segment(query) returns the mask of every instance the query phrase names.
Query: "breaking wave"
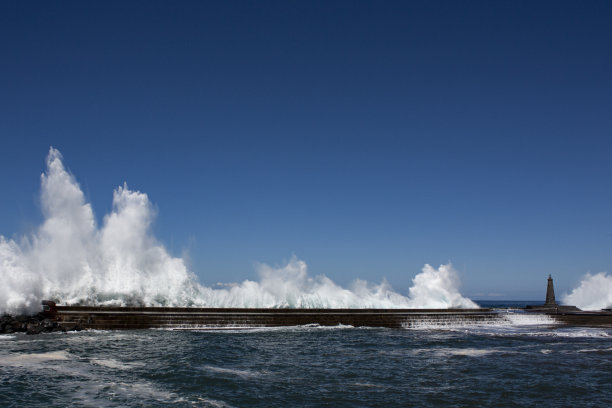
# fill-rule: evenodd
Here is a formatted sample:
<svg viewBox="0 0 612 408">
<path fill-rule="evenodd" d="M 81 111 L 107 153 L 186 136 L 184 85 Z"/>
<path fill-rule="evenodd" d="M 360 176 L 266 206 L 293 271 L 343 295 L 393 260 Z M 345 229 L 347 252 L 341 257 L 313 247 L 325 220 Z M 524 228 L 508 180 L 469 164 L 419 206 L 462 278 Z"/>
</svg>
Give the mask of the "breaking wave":
<svg viewBox="0 0 612 408">
<path fill-rule="evenodd" d="M 598 310 L 612 307 L 612 277 L 606 273 L 601 272 L 594 275 L 586 274 L 578 287 L 574 288 L 571 293 L 564 296 L 563 301 L 565 304 L 574 305 L 583 310 Z"/>
<path fill-rule="evenodd" d="M 188 270 L 183 259 L 171 256 L 162 244 L 150 232 L 155 213 L 146 193 L 130 190 L 125 183 L 114 191 L 112 210 L 98 227 L 90 202 L 86 202 L 83 192 L 73 175 L 66 170 L 59 151 L 51 147 L 47 159 L 47 169 L 41 176 L 41 202 L 44 220 L 36 232 L 17 241 L 0 236 L 0 313 L 34 312 L 39 310 L 41 299 L 58 299 L 65 304 L 100 304 L 158 306 L 353 308 L 439 308 L 460 307 L 477 308 L 476 304 L 461 295 L 458 290 L 459 282 L 457 274 L 450 264 L 434 268 L 428 264 L 415 276 L 407 297 L 395 292 L 386 281 L 376 285 L 358 279 L 348 288 L 341 287 L 324 275 L 310 276 L 305 262 L 294 257 L 281 267 L 259 266 L 260 281 L 245 281 L 220 289 L 213 289 L 199 284 L 194 273 Z"/>
</svg>

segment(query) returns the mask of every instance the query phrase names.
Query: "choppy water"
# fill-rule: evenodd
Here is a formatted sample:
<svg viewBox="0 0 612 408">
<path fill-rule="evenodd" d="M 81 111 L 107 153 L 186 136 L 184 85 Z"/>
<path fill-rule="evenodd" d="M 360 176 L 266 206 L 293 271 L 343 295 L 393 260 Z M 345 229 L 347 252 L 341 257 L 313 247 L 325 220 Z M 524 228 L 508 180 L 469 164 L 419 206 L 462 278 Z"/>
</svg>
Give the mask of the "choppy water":
<svg viewBox="0 0 612 408">
<path fill-rule="evenodd" d="M 612 329 L 558 328 L 524 320 L 520 316 L 513 322 L 486 326 L 404 329 L 298 327 L 242 330 L 192 331 L 147 330 L 143 331 L 96 331 L 62 334 L 0 336 L 0 407 L 39 406 L 143 406 L 210 407 L 367 406 L 563 406 L 599 407 L 612 406 Z"/>
</svg>

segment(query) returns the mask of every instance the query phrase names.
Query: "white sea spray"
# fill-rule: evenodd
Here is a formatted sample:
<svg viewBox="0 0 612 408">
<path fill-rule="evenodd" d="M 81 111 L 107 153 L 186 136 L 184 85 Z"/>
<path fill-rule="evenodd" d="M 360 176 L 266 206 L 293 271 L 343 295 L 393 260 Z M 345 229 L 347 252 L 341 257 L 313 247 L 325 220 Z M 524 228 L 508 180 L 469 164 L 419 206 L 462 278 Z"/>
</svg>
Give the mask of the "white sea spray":
<svg viewBox="0 0 612 408">
<path fill-rule="evenodd" d="M 259 281 L 248 280 L 216 290 L 199 284 L 196 275 L 188 269 L 182 258 L 172 256 L 150 231 L 156 213 L 146 194 L 129 189 L 126 183 L 113 192 L 112 211 L 103 218 L 102 225 L 98 226 L 92 209 L 74 176 L 65 168 L 60 152 L 51 147 L 47 159 L 47 169 L 41 176 L 41 204 L 44 220 L 35 233 L 17 240 L 0 237 L 0 313 L 37 312 L 42 299 L 58 299 L 67 304 L 102 304 L 164 306 L 349 308 L 423 308 L 478 307 L 474 302 L 460 295 L 458 274 L 450 264 L 437 268 L 427 265 L 414 278 L 408 297 L 395 292 L 384 279 L 379 285 L 356 279 L 349 288 L 341 287 L 324 275 L 310 276 L 306 263 L 294 256 L 286 264 L 276 267 L 264 264 L 258 265 Z"/>
<path fill-rule="evenodd" d="M 593 275 L 587 273 L 583 278 L 578 287 L 574 288 L 571 293 L 564 295 L 562 299 L 565 304 L 574 305 L 583 310 L 598 310 L 612 307 L 612 277 L 605 272 L 601 272 Z"/>
</svg>

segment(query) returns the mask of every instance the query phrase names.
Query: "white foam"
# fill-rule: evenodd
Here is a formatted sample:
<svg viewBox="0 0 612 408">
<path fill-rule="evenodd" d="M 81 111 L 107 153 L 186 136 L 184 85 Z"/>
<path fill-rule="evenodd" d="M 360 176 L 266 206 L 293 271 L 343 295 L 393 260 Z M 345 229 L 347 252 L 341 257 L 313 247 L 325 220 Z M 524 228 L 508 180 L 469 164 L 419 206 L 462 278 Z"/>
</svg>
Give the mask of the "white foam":
<svg viewBox="0 0 612 408">
<path fill-rule="evenodd" d="M 549 334 L 556 337 L 569 338 L 607 338 L 612 337 L 607 331 L 599 329 L 584 328 L 582 329 L 554 330 Z"/>
<path fill-rule="evenodd" d="M 507 313 L 502 315 L 504 319 L 508 321 L 511 325 L 518 326 L 542 326 L 555 325 L 558 323 L 555 319 L 548 315 L 541 314 L 519 313 Z"/>
<path fill-rule="evenodd" d="M 455 348 L 449 347 L 451 348 L 424 348 L 412 349 L 408 351 L 411 354 L 429 354 L 441 357 L 456 356 L 481 357 L 492 354 L 499 353 L 510 353 L 514 354 L 519 353 L 515 350 L 506 348 Z"/>
<path fill-rule="evenodd" d="M 492 321 L 486 322 L 481 322 L 467 319 L 455 318 L 450 318 L 446 319 L 413 320 L 402 324 L 402 328 L 413 330 L 421 330 L 425 331 L 430 330 L 463 330 L 467 328 L 484 327 L 489 327 L 498 324 Z"/>
<path fill-rule="evenodd" d="M 581 353 L 604 353 L 612 351 L 612 348 L 609 348 L 605 349 L 584 349 L 576 350 L 576 352 Z"/>
<path fill-rule="evenodd" d="M 265 374 L 263 373 L 236 369 L 217 367 L 208 365 L 200 367 L 202 370 L 217 374 L 225 375 L 236 376 L 243 378 L 250 378 L 259 377 Z"/>
<path fill-rule="evenodd" d="M 607 352 L 612 352 L 612 348 L 606 348 L 604 349 L 581 349 L 577 350 L 577 352 L 582 353 L 589 353 L 594 352 L 598 353 Z"/>
<path fill-rule="evenodd" d="M 108 368 L 115 369 L 123 370 L 127 370 L 131 369 L 135 367 L 140 367 L 144 366 L 144 363 L 125 363 L 112 359 L 92 359 L 91 362 L 97 365 Z"/>
<path fill-rule="evenodd" d="M 384 389 L 389 388 L 388 386 L 379 384 L 367 383 L 354 383 L 350 385 L 352 385 L 357 387 L 372 388 L 380 388 Z"/>
<path fill-rule="evenodd" d="M 554 327 L 551 331 L 551 328 L 532 326 L 534 327 L 524 326 L 516 326 L 516 330 L 504 331 L 500 331 L 492 334 L 497 335 L 523 336 L 538 337 L 569 338 L 607 338 L 611 337 L 609 333 L 604 330 L 591 328 L 576 328 Z M 555 343 L 551 343 L 553 346 Z"/>
<path fill-rule="evenodd" d="M 553 326 L 559 324 L 553 318 L 547 315 L 539 314 L 508 312 L 502 312 L 490 319 L 478 320 L 469 318 L 465 318 L 461 315 L 417 320 L 407 322 L 401 325 L 403 328 L 413 330 L 438 330 L 453 331 L 474 332 L 475 330 L 488 331 L 493 330 L 495 334 L 523 329 Z"/>
<path fill-rule="evenodd" d="M 380 285 L 357 280 L 348 288 L 341 287 L 324 275 L 310 276 L 305 262 L 294 257 L 285 264 L 277 267 L 262 264 L 258 266 L 259 281 L 245 281 L 218 289 L 201 286 L 182 258 L 172 256 L 150 231 L 156 213 L 146 194 L 129 189 L 125 183 L 114 191 L 111 212 L 104 217 L 102 225 L 98 226 L 92 209 L 75 178 L 64 166 L 60 152 L 51 147 L 47 159 L 47 169 L 41 176 L 41 206 L 45 220 L 35 233 L 20 240 L 7 239 L 0 235 L 0 313 L 37 312 L 42 299 L 56 298 L 67 304 L 240 307 L 363 308 L 443 308 L 456 307 L 477 308 L 476 304 L 460 295 L 458 274 L 450 264 L 437 268 L 427 265 L 414 278 L 408 297 L 395 292 L 385 280 Z"/>
<path fill-rule="evenodd" d="M 346 325 L 340 324 L 332 326 L 326 326 L 314 323 L 314 324 L 287 326 L 252 326 L 248 325 L 240 326 L 215 326 L 191 325 L 177 326 L 162 328 L 156 328 L 151 330 L 174 331 L 178 330 L 181 331 L 203 332 L 212 333 L 249 333 L 272 332 L 294 332 L 320 330 L 338 330 L 355 329 L 355 327 L 351 325 Z M 360 327 L 357 329 L 369 329 L 366 327 Z"/>
<path fill-rule="evenodd" d="M 0 361 L 0 365 L 18 367 L 24 367 L 37 366 L 49 362 L 70 360 L 70 357 L 67 351 L 56 351 L 43 353 L 17 354 L 4 356 Z"/>
<path fill-rule="evenodd" d="M 232 406 L 222 401 L 206 398 L 198 397 L 197 399 L 198 401 L 203 403 L 207 406 L 209 406 L 215 408 L 232 408 Z"/>
<path fill-rule="evenodd" d="M 507 350 L 491 349 L 460 348 L 441 348 L 439 349 L 435 349 L 432 351 L 436 354 L 446 356 L 458 356 L 477 357 L 481 357 L 496 353 L 507 352 Z"/>
</svg>

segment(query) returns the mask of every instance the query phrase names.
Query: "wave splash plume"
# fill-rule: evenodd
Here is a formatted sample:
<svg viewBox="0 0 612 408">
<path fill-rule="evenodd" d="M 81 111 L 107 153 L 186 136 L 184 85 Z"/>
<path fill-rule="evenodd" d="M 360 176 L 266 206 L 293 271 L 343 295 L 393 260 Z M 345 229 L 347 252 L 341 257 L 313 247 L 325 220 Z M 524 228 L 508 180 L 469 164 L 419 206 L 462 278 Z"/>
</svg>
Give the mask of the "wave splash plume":
<svg viewBox="0 0 612 408">
<path fill-rule="evenodd" d="M 260 281 L 245 281 L 220 290 L 200 285 L 182 258 L 172 256 L 150 232 L 155 213 L 146 193 L 129 190 L 126 183 L 114 190 L 112 210 L 98 226 L 92 209 L 75 178 L 65 168 L 59 151 L 51 147 L 47 159 L 47 169 L 41 176 L 41 203 L 44 221 L 33 235 L 16 240 L 0 237 L 0 313 L 37 312 L 40 308 L 40 300 L 54 297 L 67 304 L 105 305 L 236 307 L 368 308 L 444 308 L 455 307 L 476 308 L 477 304 L 459 294 L 457 273 L 449 263 L 436 269 L 427 264 L 415 278 L 407 296 L 396 293 L 385 280 L 379 285 L 357 280 L 348 288 L 341 287 L 325 276 L 309 276 L 305 262 L 293 257 L 286 265 L 276 268 L 263 264 L 259 266 Z"/>
<path fill-rule="evenodd" d="M 577 288 L 574 288 L 570 294 L 566 294 L 563 298 L 563 303 L 577 306 L 579 308 L 585 310 L 598 310 L 606 308 L 612 308 L 612 277 L 603 271 L 594 275 L 586 274 Z"/>
</svg>

